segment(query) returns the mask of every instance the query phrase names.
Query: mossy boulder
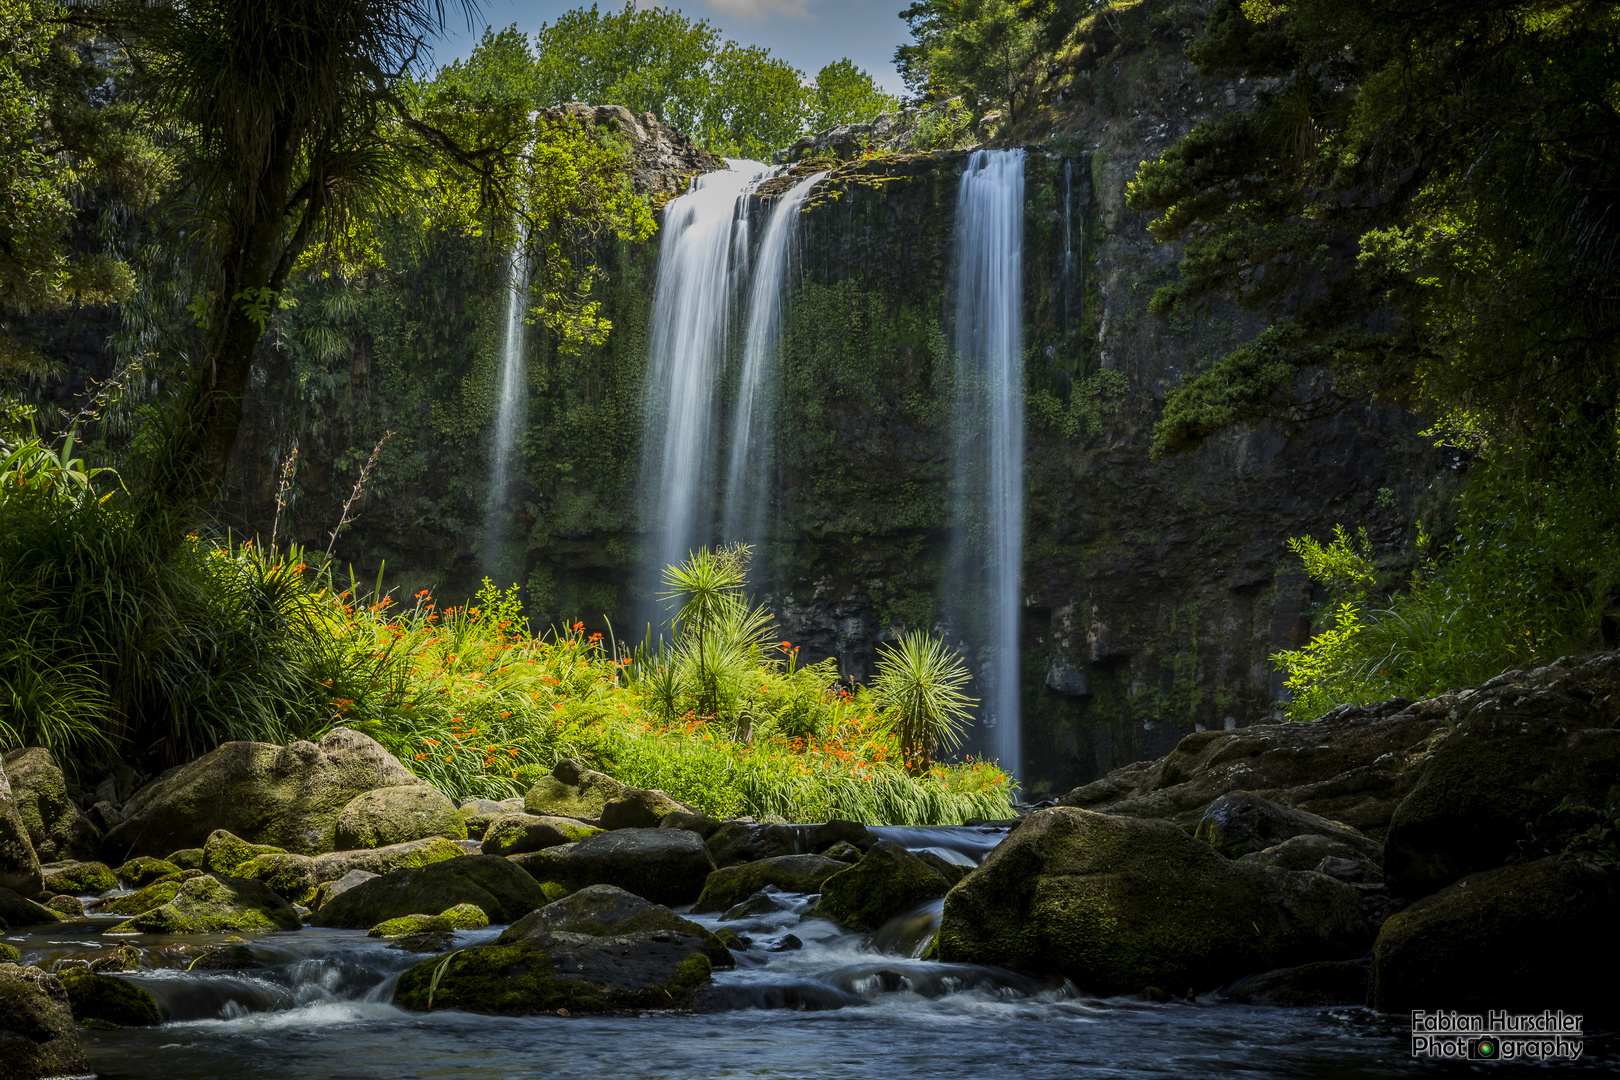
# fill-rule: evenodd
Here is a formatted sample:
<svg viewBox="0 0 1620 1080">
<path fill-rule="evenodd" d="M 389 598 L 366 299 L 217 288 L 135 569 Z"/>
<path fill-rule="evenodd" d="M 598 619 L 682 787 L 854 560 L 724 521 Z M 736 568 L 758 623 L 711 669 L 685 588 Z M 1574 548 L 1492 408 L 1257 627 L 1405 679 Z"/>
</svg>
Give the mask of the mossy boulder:
<svg viewBox="0 0 1620 1080">
<path fill-rule="evenodd" d="M 1224 993 L 1225 998 L 1241 1004 L 1260 1004 L 1296 1007 L 1360 1006 L 1367 1002 L 1369 971 L 1366 961 L 1318 961 L 1308 964 L 1267 972 L 1245 978 Z"/>
<path fill-rule="evenodd" d="M 493 923 L 511 923 L 548 902 L 538 883 L 511 861 L 491 856 L 468 856 L 371 878 L 326 902 L 311 918 L 313 925 L 364 929 L 392 919 L 419 913 L 443 911 L 464 902 L 479 907 Z"/>
<path fill-rule="evenodd" d="M 202 847 L 179 849 L 168 854 L 163 860 L 183 870 L 201 870 L 206 869 L 206 853 Z"/>
<path fill-rule="evenodd" d="M 10 927 L 47 924 L 61 921 L 59 915 L 40 904 L 24 897 L 9 889 L 0 888 L 0 921 Z"/>
<path fill-rule="evenodd" d="M 0 767 L 0 888 L 31 896 L 39 892 L 42 886 L 42 876 L 39 859 L 34 849 L 27 824 L 17 806 L 16 799 L 4 770 Z"/>
<path fill-rule="evenodd" d="M 1388 917 L 1373 948 L 1371 1005 L 1382 1012 L 1400 1013 L 1416 1008 L 1532 1012 L 1550 1008 L 1588 1015 L 1590 1024 L 1615 1020 L 1620 1007 L 1605 974 L 1620 966 L 1620 874 L 1579 857 L 1553 857 L 1470 875 Z"/>
<path fill-rule="evenodd" d="M 6 752 L 0 762 L 11 786 L 15 807 L 28 828 L 33 848 L 42 862 L 94 858 L 101 836 L 100 832 L 81 812 L 69 794 L 63 773 L 51 752 L 43 747 L 27 747 Z"/>
<path fill-rule="evenodd" d="M 36 1080 L 43 1077 L 84 1076 L 92 1071 L 80 1043 L 67 993 L 59 978 L 36 968 L 0 962 L 0 1080 Z"/>
<path fill-rule="evenodd" d="M 103 863 L 70 861 L 43 864 L 41 868 L 45 889 L 53 893 L 77 896 L 88 895 L 97 895 L 117 888 L 118 882 L 112 870 Z"/>
<path fill-rule="evenodd" d="M 724 911 L 769 885 L 788 892 L 819 893 L 828 877 L 850 869 L 846 863 L 819 855 L 788 855 L 715 870 L 708 875 L 703 890 L 692 909 L 695 913 Z"/>
<path fill-rule="evenodd" d="M 54 895 L 44 902 L 44 906 L 65 919 L 74 919 L 82 917 L 85 913 L 85 909 L 83 901 L 72 895 Z"/>
<path fill-rule="evenodd" d="M 1225 857 L 1171 822 L 1105 815 L 1068 807 L 1036 811 L 947 895 L 937 942 L 940 960 L 987 964 L 1068 978 L 1088 993 L 1138 993 L 1146 987 L 1210 990 L 1251 972 L 1359 955 L 1373 938 L 1355 888 L 1317 873 L 1296 873 Z"/>
<path fill-rule="evenodd" d="M 717 867 L 723 868 L 766 859 L 792 855 L 798 851 L 798 839 L 795 830 L 785 825 L 735 821 L 725 821 L 707 839 L 707 845 Z"/>
<path fill-rule="evenodd" d="M 603 937 L 657 930 L 671 930 L 687 934 L 703 941 L 712 965 L 717 968 L 731 968 L 735 962 L 728 947 L 720 938 L 695 922 L 682 918 L 667 907 L 655 904 L 611 885 L 593 885 L 552 903 L 524 917 L 505 931 L 498 941 L 507 942 L 550 931 L 561 931 Z"/>
<path fill-rule="evenodd" d="M 481 909 L 471 904 L 464 903 L 452 907 L 437 915 L 426 915 L 414 914 L 385 921 L 368 929 L 368 936 L 382 938 L 398 938 L 427 933 L 446 933 L 461 930 L 479 929 L 489 925 L 489 919 Z"/>
<path fill-rule="evenodd" d="M 658 823 L 659 828 L 675 828 L 694 832 L 706 839 L 721 826 L 721 821 L 706 814 L 696 811 L 677 810 L 666 815 Z"/>
<path fill-rule="evenodd" d="M 333 898 L 364 882 L 381 875 L 362 870 L 351 870 L 338 880 L 320 883 L 317 887 L 315 894 L 307 904 L 312 910 L 318 910 Z"/>
<path fill-rule="evenodd" d="M 655 903 L 675 905 L 693 902 L 701 893 L 709 874 L 716 868 L 702 839 L 696 833 L 675 829 L 622 829 L 590 836 L 580 841 L 512 858 L 538 881 L 555 884 L 570 892 L 597 884 L 613 885 Z"/>
<path fill-rule="evenodd" d="M 204 876 L 201 870 L 184 870 L 161 878 L 132 893 L 105 901 L 97 909 L 99 913 L 131 916 L 141 914 L 168 903 L 179 893 L 182 883 L 190 878 Z"/>
<path fill-rule="evenodd" d="M 382 847 L 436 836 L 459 841 L 467 837 L 466 825 L 453 803 L 438 790 L 420 783 L 373 789 L 357 796 L 340 810 L 335 836 L 335 847 L 345 850 Z"/>
<path fill-rule="evenodd" d="M 813 853 L 825 854 L 827 850 L 841 843 L 849 844 L 863 852 L 879 842 L 880 836 L 858 822 L 833 818 L 824 823 L 803 827 L 799 830 L 803 848 Z"/>
<path fill-rule="evenodd" d="M 491 945 L 470 947 L 448 957 L 427 959 L 400 975 L 394 1003 L 409 1010 L 452 1009 L 495 1015 L 579 1014 L 680 1009 L 690 1005 L 695 994 L 711 981 L 711 965 L 702 940 L 674 930 L 657 930 L 605 937 L 549 931 Z"/>
<path fill-rule="evenodd" d="M 696 813 L 695 809 L 671 797 L 660 789 L 649 789 L 625 788 L 620 795 L 604 804 L 600 818 L 602 828 L 609 830 L 628 828 L 658 828 L 665 817 L 673 813 Z"/>
<path fill-rule="evenodd" d="M 1238 791 L 1222 795 L 1210 804 L 1196 826 L 1195 835 L 1229 858 L 1236 858 L 1273 847 L 1293 837 L 1311 835 L 1326 837 L 1354 850 L 1360 856 L 1375 862 L 1382 858 L 1382 846 L 1344 824 L 1280 804 L 1249 792 Z"/>
<path fill-rule="evenodd" d="M 139 856 L 119 866 L 114 872 L 117 879 L 132 888 L 139 889 L 163 877 L 178 873 L 184 868 L 168 861 L 149 856 Z"/>
<path fill-rule="evenodd" d="M 864 855 L 864 851 L 849 842 L 840 841 L 825 850 L 822 855 L 827 858 L 834 859 L 847 864 L 857 863 Z"/>
<path fill-rule="evenodd" d="M 110 933 L 138 932 L 178 934 L 193 933 L 255 932 L 298 929 L 302 925 L 298 913 L 289 902 L 258 880 L 199 875 L 183 880 L 173 899 L 115 926 Z"/>
<path fill-rule="evenodd" d="M 220 828 L 209 835 L 204 846 L 203 870 L 216 874 L 235 876 L 238 867 L 259 856 L 285 854 L 284 849 L 272 845 L 252 844 Z"/>
<path fill-rule="evenodd" d="M 1324 872 L 1344 880 L 1375 883 L 1383 880 L 1376 861 L 1368 858 L 1359 850 L 1330 836 L 1307 834 L 1292 837 L 1272 847 L 1242 856 L 1245 860 L 1286 870 Z"/>
<path fill-rule="evenodd" d="M 524 809 L 531 814 L 570 818 L 600 827 L 602 810 L 608 802 L 618 798 L 625 792 L 626 787 L 606 775 L 586 768 L 571 759 L 562 759 L 553 769 L 551 775 L 541 779 L 524 795 Z"/>
<path fill-rule="evenodd" d="M 159 855 L 179 848 L 200 847 L 214 829 L 224 829 L 251 843 L 273 845 L 295 853 L 312 854 L 333 850 L 338 815 L 356 796 L 373 789 L 418 783 L 415 777 L 378 743 L 357 731 L 339 728 L 328 733 L 318 744 L 302 740 L 285 746 L 252 742 L 228 742 L 136 792 L 125 805 L 125 819 L 109 832 L 102 845 L 102 859 L 113 865 L 140 854 Z"/>
<path fill-rule="evenodd" d="M 507 800 L 469 799 L 459 804 L 458 811 L 466 828 L 468 839 L 482 839 L 490 823 L 503 815 L 524 812 L 524 800 L 520 798 L 512 798 Z"/>
<path fill-rule="evenodd" d="M 604 830 L 574 819 L 521 813 L 502 815 L 489 824 L 482 839 L 482 852 L 487 855 L 506 856 L 531 852 L 580 840 Z"/>
<path fill-rule="evenodd" d="M 922 850 L 913 853 L 938 874 L 950 885 L 954 885 L 969 873 L 974 867 L 951 861 L 934 851 Z"/>
<path fill-rule="evenodd" d="M 333 852 L 315 857 L 314 870 L 317 881 L 322 883 L 341 879 L 357 869 L 378 875 L 415 868 L 464 856 L 468 853 L 456 842 L 444 837 L 434 836 L 403 843 L 375 848 Z"/>
<path fill-rule="evenodd" d="M 313 898 L 317 885 L 313 857 L 288 853 L 270 853 L 256 856 L 237 866 L 233 876 L 261 881 L 274 892 L 293 903 L 306 904 Z"/>
<path fill-rule="evenodd" d="M 80 1024 L 90 1021 L 121 1027 L 159 1025 L 164 1018 L 156 999 L 146 990 L 125 979 L 91 971 L 88 967 L 70 966 L 56 973 L 67 993 L 73 1017 Z"/>
<path fill-rule="evenodd" d="M 4 942 L 0 942 L 0 962 L 20 962 L 21 954 L 14 946 Z"/>
<path fill-rule="evenodd" d="M 843 868 L 823 881 L 821 888 L 822 898 L 810 914 L 830 919 L 851 929 L 875 930 L 890 919 L 925 901 L 945 895 L 950 886 L 942 876 L 914 853 L 892 841 L 879 841 L 857 865 Z"/>
</svg>

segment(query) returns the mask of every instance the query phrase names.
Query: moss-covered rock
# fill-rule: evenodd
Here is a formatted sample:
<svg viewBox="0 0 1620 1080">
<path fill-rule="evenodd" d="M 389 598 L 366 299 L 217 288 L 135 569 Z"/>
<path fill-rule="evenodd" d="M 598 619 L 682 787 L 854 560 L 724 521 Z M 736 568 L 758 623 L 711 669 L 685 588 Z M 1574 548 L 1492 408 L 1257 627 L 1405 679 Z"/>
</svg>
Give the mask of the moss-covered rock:
<svg viewBox="0 0 1620 1080">
<path fill-rule="evenodd" d="M 78 1022 L 94 1021 L 119 1027 L 159 1025 L 163 1022 L 163 1014 L 154 997 L 146 990 L 125 979 L 93 972 L 88 967 L 70 966 L 57 972 L 57 976 L 67 993 L 73 1017 Z"/>
<path fill-rule="evenodd" d="M 454 1009 L 496 1015 L 576 1014 L 680 1009 L 689 1005 L 697 991 L 709 983 L 712 967 L 701 940 L 669 929 L 605 937 L 563 932 L 547 932 L 504 943 L 469 948 L 449 956 L 426 959 L 400 976 L 394 1002 L 407 1010 Z"/>
<path fill-rule="evenodd" d="M 489 919 L 481 909 L 471 904 L 459 904 L 436 915 L 414 914 L 384 921 L 368 929 L 368 936 L 380 938 L 399 938 L 428 933 L 448 933 L 460 930 L 479 929 L 489 925 Z"/>
<path fill-rule="evenodd" d="M 272 845 L 252 844 L 220 828 L 209 835 L 204 846 L 204 862 L 203 869 L 214 874 L 234 876 L 240 866 L 259 856 L 285 854 L 284 849 Z"/>
<path fill-rule="evenodd" d="M 954 885 L 969 873 L 974 867 L 951 861 L 936 852 L 924 850 L 913 853 L 921 860 L 944 879 L 948 885 Z"/>
<path fill-rule="evenodd" d="M 835 818 L 823 823 L 800 828 L 803 847 L 811 853 L 826 854 L 829 849 L 841 843 L 848 844 L 863 852 L 878 842 L 880 837 L 861 823 Z"/>
<path fill-rule="evenodd" d="M 482 854 L 502 856 L 527 853 L 550 847 L 574 842 L 604 831 L 574 819 L 519 813 L 502 815 L 490 823 L 484 834 L 482 845 Z"/>
<path fill-rule="evenodd" d="M 458 807 L 458 812 L 462 819 L 469 839 L 482 839 L 490 823 L 503 815 L 524 812 L 524 800 L 519 797 L 504 800 L 474 799 L 464 800 Z"/>
<path fill-rule="evenodd" d="M 0 962 L 0 1078 L 7 1080 L 37 1080 L 42 1077 L 81 1076 L 92 1072 L 80 1044 L 66 990 L 58 978 L 36 968 Z"/>
<path fill-rule="evenodd" d="M 731 968 L 735 962 L 726 943 L 699 924 L 683 918 L 667 907 L 655 904 L 611 885 L 593 885 L 545 906 L 512 925 L 498 940 L 506 943 L 553 930 L 603 937 L 657 930 L 673 930 L 702 940 L 712 965 L 717 968 Z"/>
<path fill-rule="evenodd" d="M 13 946 L 4 942 L 0 942 L 0 963 L 6 962 L 10 962 L 14 963 L 20 961 L 21 955 L 19 951 Z"/>
<path fill-rule="evenodd" d="M 167 903 L 177 895 L 183 882 L 189 878 L 204 876 L 201 870 L 185 870 L 160 878 L 135 892 L 111 899 L 98 906 L 97 911 L 101 913 L 130 916 L 138 915 Z"/>
<path fill-rule="evenodd" d="M 787 892 L 818 893 L 828 878 L 850 868 L 846 863 L 819 855 L 789 855 L 718 869 L 708 875 L 703 890 L 692 908 L 695 913 L 724 911 L 770 884 Z"/>
<path fill-rule="evenodd" d="M 725 821 L 707 839 L 708 848 L 717 866 L 722 868 L 767 859 L 793 855 L 797 850 L 797 835 L 793 829 L 783 825 L 735 821 Z"/>
<path fill-rule="evenodd" d="M 1264 1004 L 1294 1007 L 1358 1006 L 1367 1003 L 1369 970 L 1365 961 L 1320 961 L 1264 973 L 1246 978 L 1228 990 L 1224 996 L 1241 1004 Z"/>
<path fill-rule="evenodd" d="M 33 847 L 41 862 L 94 858 L 101 837 L 99 831 L 80 811 L 68 792 L 64 776 L 52 753 L 43 747 L 27 747 L 6 752 L 0 762 L 11 786 L 16 808 L 28 828 Z"/>
<path fill-rule="evenodd" d="M 170 853 L 162 860 L 178 867 L 182 870 L 206 870 L 206 853 L 202 847 L 179 849 Z"/>
<path fill-rule="evenodd" d="M 45 907 L 66 919 L 73 919 L 82 917 L 85 913 L 84 903 L 77 897 L 66 894 L 53 896 L 44 903 Z"/>
<path fill-rule="evenodd" d="M 1066 808 L 1036 811 L 947 895 L 938 940 L 941 960 L 989 964 L 1068 978 L 1089 993 L 1137 993 L 1145 987 L 1212 989 L 1251 972 L 1362 954 L 1373 937 L 1354 888 L 1318 873 L 1291 873 L 1244 860 L 1231 861 L 1169 822 L 1113 816 Z"/>
<path fill-rule="evenodd" d="M 417 779 L 378 743 L 357 731 L 339 728 L 328 733 L 318 744 L 300 740 L 284 747 L 254 742 L 228 742 L 136 792 L 125 806 L 125 820 L 110 831 L 102 844 L 102 859 L 114 865 L 139 854 L 159 855 L 180 848 L 202 846 L 211 831 L 222 828 L 251 843 L 272 845 L 298 853 L 312 854 L 333 850 L 338 813 L 358 795 L 377 788 L 413 784 Z"/>
<path fill-rule="evenodd" d="M 419 783 L 376 789 L 357 796 L 340 810 L 335 836 L 335 847 L 345 850 L 382 847 L 436 836 L 459 841 L 467 837 L 465 822 L 450 800 L 435 788 Z"/>
<path fill-rule="evenodd" d="M 548 902 L 538 883 L 511 861 L 489 856 L 468 856 L 417 868 L 398 871 L 365 881 L 326 902 L 309 920 L 315 925 L 364 929 L 392 919 L 428 911 L 442 911 L 466 902 L 480 908 L 493 923 L 512 923 Z"/>
<path fill-rule="evenodd" d="M 173 899 L 115 926 L 110 933 L 138 932 L 180 934 L 191 933 L 254 932 L 298 929 L 302 925 L 298 913 L 289 902 L 269 889 L 264 883 L 250 879 L 200 875 L 183 880 Z"/>
<path fill-rule="evenodd" d="M 682 811 L 678 810 L 666 815 L 658 824 L 660 828 L 676 828 L 694 832 L 706 839 L 721 826 L 720 820 L 696 811 Z"/>
<path fill-rule="evenodd" d="M 38 857 L 33 847 L 28 827 L 16 804 L 16 799 L 4 770 L 0 767 L 0 888 L 31 896 L 42 888 L 42 875 Z"/>
<path fill-rule="evenodd" d="M 118 883 L 113 871 L 103 863 L 70 861 L 44 864 L 41 868 L 44 879 L 44 888 L 53 893 L 77 896 L 88 895 L 98 895 L 116 888 Z"/>
<path fill-rule="evenodd" d="M 828 848 L 822 853 L 823 857 L 834 859 L 847 864 L 852 864 L 860 861 L 864 854 L 863 850 L 848 842 L 841 841 Z"/>
<path fill-rule="evenodd" d="M 1588 1015 L 1590 1025 L 1614 1020 L 1620 1007 L 1605 974 L 1620 966 L 1620 874 L 1577 857 L 1555 857 L 1470 875 L 1386 919 L 1373 949 L 1371 1004 L 1382 1012 L 1404 1012 L 1415 1008 L 1531 1012 L 1549 1008 Z"/>
<path fill-rule="evenodd" d="M 696 813 L 695 809 L 674 799 L 660 789 L 625 788 L 620 795 L 604 804 L 600 818 L 602 828 L 612 830 L 627 828 L 658 828 L 665 817 L 673 813 Z"/>
<path fill-rule="evenodd" d="M 1288 807 L 1249 792 L 1229 792 L 1214 800 L 1206 810 L 1196 826 L 1195 835 L 1209 843 L 1228 858 L 1236 858 L 1273 847 L 1296 836 L 1314 835 L 1328 838 L 1352 849 L 1366 859 L 1376 861 L 1382 858 L 1382 846 L 1349 827 L 1314 814 Z"/>
<path fill-rule="evenodd" d="M 702 891 L 706 880 L 715 867 L 707 848 L 698 834 L 678 829 L 623 829 L 594 835 L 573 843 L 513 857 L 513 861 L 540 881 L 558 885 L 571 892 L 595 884 L 610 884 L 658 904 L 677 905 L 694 901 Z"/>
<path fill-rule="evenodd" d="M 1382 880 L 1377 863 L 1343 841 L 1328 836 L 1308 834 L 1292 837 L 1272 847 L 1243 856 L 1245 860 L 1286 870 L 1329 872 L 1331 876 L 1345 880 L 1377 883 Z M 1354 871 L 1344 869 L 1345 864 Z"/>
<path fill-rule="evenodd" d="M 524 795 L 524 809 L 531 814 L 570 818 L 600 827 L 602 810 L 608 802 L 620 797 L 626 788 L 612 778 L 584 767 L 570 759 L 564 759 L 555 766 L 550 776 L 542 778 Z"/>
<path fill-rule="evenodd" d="M 821 883 L 822 898 L 810 914 L 830 919 L 852 929 L 877 929 L 885 922 L 922 902 L 945 895 L 950 886 L 945 879 L 915 854 L 891 841 L 880 841 L 871 848 L 859 864 L 841 869 Z"/>
<path fill-rule="evenodd" d="M 270 853 L 256 856 L 238 865 L 233 876 L 261 881 L 274 892 L 293 903 L 306 904 L 313 898 L 317 884 L 314 867 L 315 860 L 309 856 L 286 853 Z"/>
<path fill-rule="evenodd" d="M 57 913 L 32 900 L 23 897 L 11 890 L 0 887 L 0 921 L 11 927 L 46 924 L 61 921 Z"/>
<path fill-rule="evenodd" d="M 114 872 L 117 879 L 132 888 L 139 889 L 163 877 L 178 873 L 185 868 L 169 861 L 149 856 L 139 856 L 118 867 Z"/>
<path fill-rule="evenodd" d="M 317 881 L 322 883 L 341 879 L 357 869 L 379 875 L 415 868 L 464 856 L 468 853 L 456 842 L 444 837 L 434 836 L 403 843 L 375 848 L 333 852 L 315 857 L 314 870 Z"/>
</svg>

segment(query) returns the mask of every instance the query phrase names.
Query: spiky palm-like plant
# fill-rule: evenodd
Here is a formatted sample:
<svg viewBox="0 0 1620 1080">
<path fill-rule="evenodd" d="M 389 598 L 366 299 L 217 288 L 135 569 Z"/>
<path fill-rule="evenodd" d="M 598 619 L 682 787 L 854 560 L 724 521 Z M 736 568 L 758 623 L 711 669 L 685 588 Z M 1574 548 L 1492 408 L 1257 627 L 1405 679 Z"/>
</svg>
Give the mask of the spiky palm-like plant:
<svg viewBox="0 0 1620 1080">
<path fill-rule="evenodd" d="M 727 678 L 740 669 L 758 666 L 775 625 L 766 609 L 752 605 L 744 593 L 751 550 L 748 545 L 740 544 L 694 551 L 685 563 L 666 568 L 664 578 L 667 591 L 659 598 L 680 603 L 675 616 L 677 638 L 674 650 L 680 666 L 691 673 L 699 714 L 711 719 L 721 714 Z M 739 715 L 737 737 L 746 741 L 751 735 L 751 719 Z"/>
<path fill-rule="evenodd" d="M 942 640 L 919 629 L 906 633 L 898 643 L 880 648 L 874 689 L 878 702 L 894 714 L 907 769 L 917 776 L 931 768 L 936 749 L 952 750 L 961 743 L 962 729 L 970 722 L 971 708 L 978 701 L 961 691 L 971 677 L 960 656 L 946 648 Z"/>
</svg>

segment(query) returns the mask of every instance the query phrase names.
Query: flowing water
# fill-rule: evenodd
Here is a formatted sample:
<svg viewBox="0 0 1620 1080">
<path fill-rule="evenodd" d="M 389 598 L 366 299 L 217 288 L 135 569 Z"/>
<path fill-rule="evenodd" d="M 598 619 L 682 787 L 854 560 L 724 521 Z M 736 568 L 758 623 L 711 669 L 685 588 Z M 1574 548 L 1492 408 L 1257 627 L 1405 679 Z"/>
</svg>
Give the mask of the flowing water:
<svg viewBox="0 0 1620 1080">
<path fill-rule="evenodd" d="M 503 559 L 504 543 L 510 518 L 511 466 L 519 434 L 527 422 L 527 392 L 524 348 L 528 282 L 524 245 L 520 239 L 515 242 L 508 264 L 508 302 L 503 343 L 499 400 L 492 446 L 492 470 L 486 521 L 484 570 L 492 576 L 499 575 L 502 580 L 515 577 Z"/>
<path fill-rule="evenodd" d="M 236 972 L 186 971 L 200 937 L 120 936 L 143 951 L 144 970 L 123 976 L 153 992 L 171 1018 L 159 1028 L 83 1031 L 92 1066 L 101 1080 L 457 1080 L 750 1077 L 1039 1078 L 1126 1077 L 1363 1078 L 1432 1075 L 1409 1058 L 1405 1023 L 1357 1008 L 1299 1009 L 1223 1004 L 1215 997 L 1169 1004 L 1091 997 L 1067 983 L 978 966 L 916 960 L 936 929 L 942 901 L 921 905 L 868 938 L 806 916 L 814 897 L 777 892 L 774 911 L 744 918 L 694 917 L 712 928 L 724 925 L 753 940 L 735 970 L 719 972 L 698 1013 L 668 1015 L 499 1018 L 452 1012 L 408 1013 L 390 1004 L 397 975 L 421 959 L 357 932 L 311 929 L 253 937 L 254 968 Z M 113 919 L 0 934 L 24 953 L 24 961 L 89 959 L 113 944 L 100 934 Z M 998 832 L 991 829 L 881 829 L 889 839 L 974 861 Z M 1538 1072 L 1614 1071 L 1620 1060 L 1613 1038 L 1588 1038 L 1584 1061 Z M 457 947 L 489 941 L 500 927 L 457 935 Z M 1494 1063 L 1486 1071 L 1496 1075 L 1512 1066 Z"/>
<path fill-rule="evenodd" d="M 967 641 L 983 693 L 980 722 L 991 729 L 988 749 L 1013 776 L 1022 775 L 1018 662 L 1023 510 L 1023 388 L 1022 281 L 1024 150 L 975 151 L 960 181 L 956 222 L 957 288 L 953 347 L 957 357 L 955 427 L 957 438 L 952 502 L 954 594 L 945 596 L 952 623 Z"/>
</svg>

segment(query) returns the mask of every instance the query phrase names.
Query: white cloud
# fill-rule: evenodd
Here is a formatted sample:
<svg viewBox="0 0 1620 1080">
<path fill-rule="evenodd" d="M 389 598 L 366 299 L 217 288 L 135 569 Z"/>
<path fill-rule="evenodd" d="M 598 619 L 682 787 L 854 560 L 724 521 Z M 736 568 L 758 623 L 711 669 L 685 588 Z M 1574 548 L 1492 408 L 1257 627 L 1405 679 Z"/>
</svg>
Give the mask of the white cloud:
<svg viewBox="0 0 1620 1080">
<path fill-rule="evenodd" d="M 734 15 L 750 20 L 779 17 L 802 19 L 813 19 L 814 15 L 809 9 L 818 0 L 703 0 L 706 6 L 720 13 Z"/>
</svg>

